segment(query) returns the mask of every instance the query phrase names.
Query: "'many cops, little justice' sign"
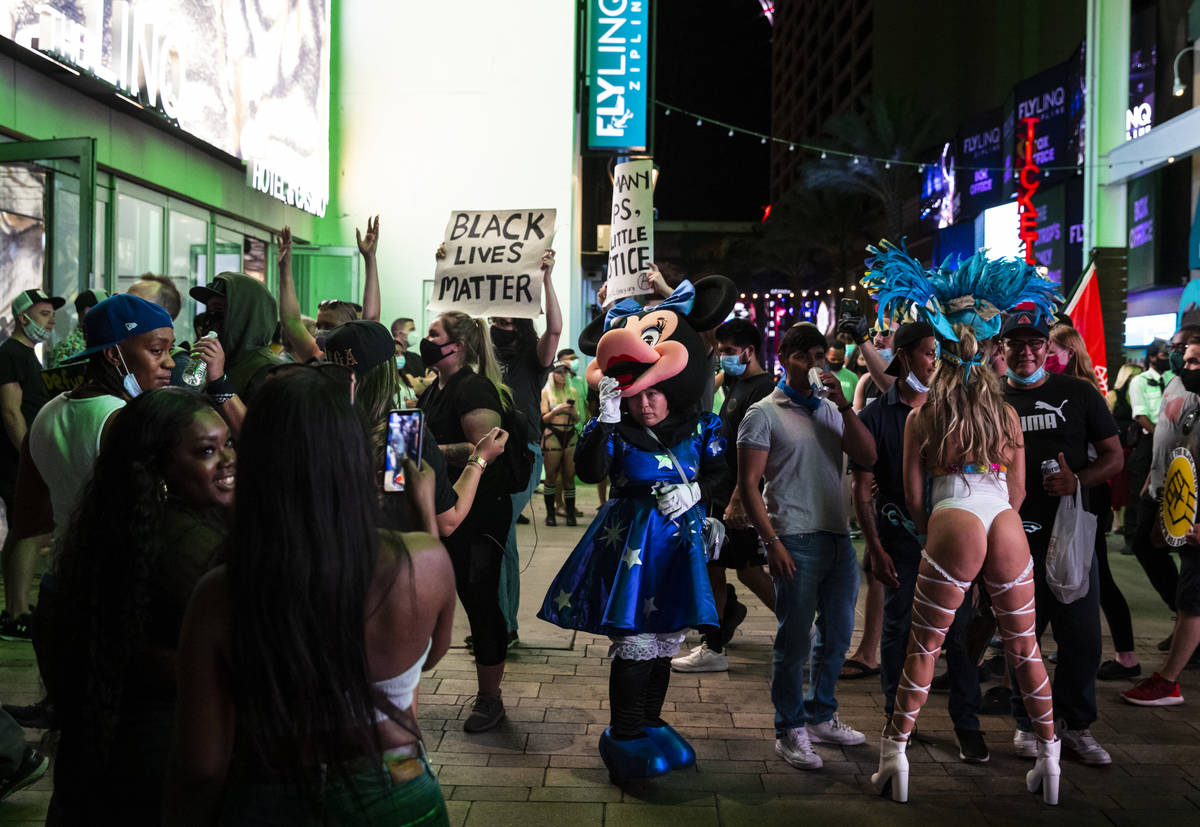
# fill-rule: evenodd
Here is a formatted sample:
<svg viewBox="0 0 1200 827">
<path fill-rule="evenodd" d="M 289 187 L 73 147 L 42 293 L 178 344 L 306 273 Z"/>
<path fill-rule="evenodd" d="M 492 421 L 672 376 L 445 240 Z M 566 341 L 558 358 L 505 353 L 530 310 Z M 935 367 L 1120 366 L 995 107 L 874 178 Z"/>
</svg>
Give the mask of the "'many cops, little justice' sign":
<svg viewBox="0 0 1200 827">
<path fill-rule="evenodd" d="M 648 113 L 650 26 L 650 0 L 587 0 L 588 80 L 587 147 L 593 150 L 648 150 Z"/>
</svg>

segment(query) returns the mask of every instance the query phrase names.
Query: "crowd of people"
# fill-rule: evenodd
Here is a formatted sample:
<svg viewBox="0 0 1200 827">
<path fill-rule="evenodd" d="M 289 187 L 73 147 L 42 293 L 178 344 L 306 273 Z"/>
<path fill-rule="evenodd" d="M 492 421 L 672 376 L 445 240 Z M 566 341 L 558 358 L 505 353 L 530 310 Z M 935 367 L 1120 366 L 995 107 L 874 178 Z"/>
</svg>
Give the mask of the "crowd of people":
<svg viewBox="0 0 1200 827">
<path fill-rule="evenodd" d="M 0 636 L 32 642 L 46 698 L 0 712 L 0 797 L 37 781 L 50 764 L 22 727 L 58 731 L 48 824 L 81 824 L 102 810 L 135 824 L 448 823 L 447 811 L 417 723 L 417 684 L 448 651 L 457 596 L 469 623 L 477 687 L 462 729 L 482 734 L 504 721 L 504 663 L 519 640 L 520 564 L 516 527 L 541 484 L 546 526 L 578 525 L 577 480 L 601 487 L 601 507 L 539 602 L 542 621 L 610 638 L 609 721 L 597 747 L 614 784 L 693 766 L 696 750 L 663 717 L 672 672 L 719 672 L 747 611 L 729 573 L 778 619 L 771 670 L 776 754 L 798 770 L 822 768 L 814 743 L 862 745 L 867 735 L 839 716 L 838 681 L 878 675 L 885 707 L 876 790 L 908 800 L 907 747 L 944 646 L 950 714 L 962 761 L 987 762 L 979 672 L 991 642 L 1007 656 L 1002 700 L 1013 720 L 1013 751 L 1035 762 L 1025 785 L 1056 804 L 1064 749 L 1087 766 L 1113 761 L 1089 729 L 1097 719 L 1096 681 L 1141 678 L 1130 613 L 1108 563 L 1105 535 L 1118 517 L 1129 548 L 1177 621 L 1161 668 L 1121 694 L 1133 705 L 1181 704 L 1179 677 L 1200 643 L 1200 527 L 1190 529 L 1175 564 L 1156 525 L 1172 450 L 1190 444 L 1200 404 L 1200 326 L 1148 347 L 1146 370 L 1121 369 L 1107 400 L 1070 318 L 1055 314 L 1054 286 L 1019 262 L 975 256 L 955 270 L 927 271 L 893 245 L 874 247 L 866 283 L 878 314 L 843 314 L 831 336 L 807 322 L 777 332 L 778 353 L 769 355 L 756 325 L 730 316 L 737 288 L 720 275 L 671 284 L 652 267 L 650 296 L 614 302 L 565 348 L 550 251 L 541 260 L 544 321 L 443 312 L 422 332 L 410 317 L 381 324 L 377 217 L 357 237 L 366 275 L 361 302 L 333 298 L 303 317 L 291 269 L 291 233 L 281 232 L 277 298 L 257 278 L 230 272 L 194 289 L 196 342 L 175 342 L 175 322 L 185 303 L 170 280 L 148 274 L 123 295 L 89 289 L 74 299 L 80 324 L 45 357 L 79 379 L 72 389 L 51 395 L 35 347 L 50 340 L 63 299 L 28 289 L 13 302 L 14 334 L 0 346 L 0 492 L 9 526 L 3 549 L 5 604 Z M 1064 498 L 1099 516 L 1080 595 L 1064 596 L 1049 552 Z M 393 415 L 419 411 L 419 451 L 403 458 L 404 493 L 391 493 Z M 1052 625 L 1058 660 L 1049 678 L 1038 643 Z M 865 593 L 864 635 L 850 651 L 860 585 Z M 1107 617 L 1116 658 L 1102 663 L 1101 611 Z M 680 652 L 689 628 L 702 633 L 696 648 Z M 44 548 L 50 562 L 30 603 Z"/>
</svg>

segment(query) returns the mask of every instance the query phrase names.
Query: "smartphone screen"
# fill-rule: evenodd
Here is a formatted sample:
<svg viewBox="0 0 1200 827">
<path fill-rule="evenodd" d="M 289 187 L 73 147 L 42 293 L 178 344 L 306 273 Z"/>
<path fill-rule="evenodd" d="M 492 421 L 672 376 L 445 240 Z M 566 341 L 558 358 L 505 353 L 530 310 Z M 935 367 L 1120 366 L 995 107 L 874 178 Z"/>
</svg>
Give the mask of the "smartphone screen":
<svg viewBox="0 0 1200 827">
<path fill-rule="evenodd" d="M 419 410 L 391 410 L 388 416 L 388 431 L 383 488 L 385 492 L 404 492 L 405 486 L 403 459 L 407 457 L 419 465 L 422 452 L 423 422 L 423 412 Z"/>
<path fill-rule="evenodd" d="M 859 302 L 854 299 L 839 299 L 839 318 L 843 319 L 859 315 Z"/>
</svg>

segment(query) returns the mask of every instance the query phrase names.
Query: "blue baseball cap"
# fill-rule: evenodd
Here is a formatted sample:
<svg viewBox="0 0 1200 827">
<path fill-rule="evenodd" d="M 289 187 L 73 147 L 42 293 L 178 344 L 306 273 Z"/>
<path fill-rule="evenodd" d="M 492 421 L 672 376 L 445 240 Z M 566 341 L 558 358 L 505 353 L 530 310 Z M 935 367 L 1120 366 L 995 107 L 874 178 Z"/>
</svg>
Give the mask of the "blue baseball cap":
<svg viewBox="0 0 1200 827">
<path fill-rule="evenodd" d="M 69 358 L 75 359 L 111 347 L 134 336 L 165 327 L 173 329 L 173 321 L 165 309 L 153 303 L 129 294 L 118 294 L 99 302 L 88 313 L 83 321 L 86 349 Z"/>
</svg>

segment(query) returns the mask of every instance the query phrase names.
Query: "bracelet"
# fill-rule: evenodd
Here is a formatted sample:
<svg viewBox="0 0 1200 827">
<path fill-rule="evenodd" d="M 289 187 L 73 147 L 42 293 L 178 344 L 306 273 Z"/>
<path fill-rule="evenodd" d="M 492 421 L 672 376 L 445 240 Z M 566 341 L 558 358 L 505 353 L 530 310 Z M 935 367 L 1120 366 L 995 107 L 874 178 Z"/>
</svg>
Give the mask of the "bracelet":
<svg viewBox="0 0 1200 827">
<path fill-rule="evenodd" d="M 779 541 L 779 538 L 776 534 L 768 538 L 760 538 L 759 543 L 761 548 L 766 549 L 774 542 Z"/>
<path fill-rule="evenodd" d="M 848 402 L 845 406 L 837 408 L 838 412 L 843 414 L 847 411 L 852 409 L 852 402 Z"/>
<path fill-rule="evenodd" d="M 481 472 L 487 468 L 488 462 L 479 455 L 473 455 L 467 458 L 467 465 L 476 464 L 481 468 Z"/>
<path fill-rule="evenodd" d="M 236 393 L 235 389 L 226 375 L 224 375 L 218 379 L 210 381 L 207 385 L 205 393 L 218 405 L 223 404 L 231 399 Z"/>
</svg>

